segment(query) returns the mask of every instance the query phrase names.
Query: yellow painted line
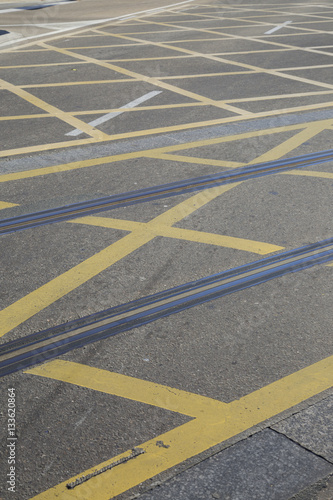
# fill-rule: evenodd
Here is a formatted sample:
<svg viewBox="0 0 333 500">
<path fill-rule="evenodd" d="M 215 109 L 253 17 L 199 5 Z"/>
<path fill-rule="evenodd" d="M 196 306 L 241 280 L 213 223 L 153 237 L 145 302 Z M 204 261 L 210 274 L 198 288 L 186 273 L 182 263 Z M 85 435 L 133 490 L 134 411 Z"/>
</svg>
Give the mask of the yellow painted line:
<svg viewBox="0 0 333 500">
<path fill-rule="evenodd" d="M 246 112 L 238 108 L 225 104 L 221 104 L 212 99 L 205 97 L 193 92 L 188 91 L 162 81 L 157 78 L 151 77 L 132 71 L 126 69 L 119 66 L 74 52 L 42 43 L 40 45 L 49 49 L 74 58 L 83 60 L 89 63 L 92 63 L 99 66 L 105 67 L 134 78 L 139 81 L 150 83 L 160 88 L 165 89 L 201 102 L 225 109 L 234 113 L 250 116 L 253 113 Z M 117 37 L 121 37 L 119 34 Z"/>
<path fill-rule="evenodd" d="M 24 90 L 20 87 L 12 84 L 0 78 L 0 87 L 7 90 L 23 99 L 28 102 L 50 114 L 51 116 L 71 125 L 75 128 L 77 128 L 81 130 L 92 137 L 99 140 L 103 139 L 106 140 L 110 137 L 108 135 L 103 133 L 86 123 L 80 120 L 69 113 L 65 112 L 54 106 L 47 103 Z"/>
<path fill-rule="evenodd" d="M 67 50 L 86 50 L 90 49 L 109 48 L 128 47 L 145 46 L 149 43 L 148 42 L 144 40 L 135 43 L 117 44 L 94 45 L 90 46 L 86 45 L 86 46 L 63 47 Z"/>
<path fill-rule="evenodd" d="M 101 392 L 118 396 L 182 413 L 180 409 L 184 404 L 184 415 L 195 415 L 194 419 L 172 430 L 139 445 L 144 452 L 136 458 L 92 478 L 71 490 L 67 489 L 67 483 L 72 482 L 83 475 L 87 475 L 128 455 L 126 452 L 96 466 L 34 497 L 34 500 L 72 499 L 85 500 L 108 500 L 207 450 L 232 438 L 330 388 L 333 383 L 333 355 L 310 366 L 298 371 L 228 404 L 218 401 L 146 381 L 138 380 L 102 370 L 65 361 L 54 361 L 27 371 L 25 373 L 77 385 Z M 156 441 L 162 441 L 167 447 L 157 447 Z M 132 385 L 137 388 L 137 392 L 132 390 Z"/>
<path fill-rule="evenodd" d="M 83 61 L 72 61 L 74 62 L 52 63 L 37 64 L 25 65 L 16 65 L 0 66 L 0 69 L 17 69 L 34 68 L 54 66 L 72 65 L 85 64 L 87 64 Z"/>
<path fill-rule="evenodd" d="M 134 58 L 114 59 L 108 59 L 107 62 L 113 62 L 111 63 L 120 62 L 138 62 L 151 61 L 168 60 L 189 59 L 197 56 L 190 55 L 184 54 L 186 55 L 163 56 L 159 57 L 154 57 Z"/>
<path fill-rule="evenodd" d="M 50 83 L 38 84 L 38 83 L 26 85 L 22 85 L 19 87 L 24 88 L 36 88 L 59 87 L 73 86 L 90 85 L 95 85 L 115 83 L 123 83 L 134 82 L 133 78 L 130 78 L 126 79 L 112 79 L 108 80 L 86 81 L 78 81 L 68 82 Z"/>
<path fill-rule="evenodd" d="M 85 160 L 72 162 L 65 164 L 56 165 L 52 166 L 12 173 L 0 175 L 0 183 L 3 182 L 14 181 L 29 178 L 69 171 L 96 166 L 119 161 L 135 158 L 142 156 L 141 152 L 133 152 L 135 153 L 130 153 Z M 74 142 L 80 142 L 79 140 Z"/>
<path fill-rule="evenodd" d="M 173 161 L 189 163 L 200 164 L 210 166 L 217 166 L 223 168 L 236 168 L 245 164 L 226 160 L 225 161 L 196 157 L 171 154 L 164 153 L 166 154 L 150 153 L 145 153 L 144 157 L 148 157 L 166 160 Z"/>
<path fill-rule="evenodd" d="M 131 231 L 141 230 L 155 236 L 159 236 L 218 246 L 256 253 L 260 255 L 265 255 L 277 251 L 281 251 L 284 247 L 242 238 L 234 237 L 175 227 L 171 227 L 165 224 L 141 223 L 105 217 L 100 217 L 90 216 L 77 219 L 69 222 L 74 223 Z"/>
<path fill-rule="evenodd" d="M 206 54 L 194 51 L 186 50 L 188 49 L 173 46 L 166 43 L 148 42 L 154 45 L 177 50 L 209 59 L 215 60 L 253 70 L 260 71 L 267 74 L 305 83 L 325 88 L 333 89 L 333 85 L 301 77 L 295 75 L 291 75 L 272 69 L 263 68 L 245 63 L 237 62 L 230 59 L 225 59 L 219 56 L 210 56 Z M 267 40 L 262 41 L 258 38 L 252 37 L 251 40 L 259 43 L 261 42 L 267 44 L 275 45 L 283 47 L 295 49 L 297 47 Z M 226 33 L 225 36 L 229 39 L 249 40 L 248 37 Z M 217 32 L 212 29 L 196 29 L 196 31 L 215 34 L 222 34 Z M 178 25 L 169 23 L 153 22 L 153 24 L 171 27 L 178 27 Z M 135 41 L 137 41 L 137 39 L 133 37 L 127 37 L 123 35 L 117 34 L 117 37 Z M 313 52 L 313 50 L 303 47 L 302 47 L 296 49 L 301 50 L 308 52 Z M 142 18 L 141 22 L 146 22 Z M 193 28 L 189 28 L 191 31 Z"/>
<path fill-rule="evenodd" d="M 37 145 L 11 149 L 0 151 L 0 158 L 5 157 L 10 157 L 23 154 L 28 154 L 36 152 L 49 151 L 52 149 L 56 149 L 67 148 L 75 146 L 80 146 L 90 144 L 95 144 L 99 142 L 104 142 L 104 140 L 99 140 L 92 138 L 88 138 L 90 139 L 70 140 L 61 142 L 42 144 Z"/>
<path fill-rule="evenodd" d="M 261 155 L 254 160 L 250 162 L 250 164 L 273 161 L 274 160 L 282 157 L 291 151 L 302 145 L 303 143 L 317 135 L 321 132 L 327 128 L 327 124 L 323 124 L 321 121 L 317 123 L 307 127 L 275 147 L 264 154 Z"/>
<path fill-rule="evenodd" d="M 280 68 L 276 68 L 276 71 L 292 71 L 314 69 L 327 68 L 331 68 L 333 65 L 333 64 L 325 64 L 323 65 L 318 65 L 302 66 L 288 67 Z"/>
<path fill-rule="evenodd" d="M 132 232 L 84 261 L 23 297 L 4 309 L 0 313 L 0 338 L 14 328 L 88 281 L 117 262 L 121 260 L 154 239 L 154 235 L 140 229 Z M 162 214 L 151 220 L 148 224 L 174 224 L 208 203 L 220 195 L 237 186 L 239 183 L 211 188 L 193 196 Z"/>
<path fill-rule="evenodd" d="M 0 175 L 0 183 L 45 175 L 53 174 L 59 172 L 74 170 L 127 159 L 153 155 L 164 158 L 162 155 L 179 151 L 210 145 L 250 138 L 258 136 L 269 135 L 281 132 L 303 129 L 304 126 L 309 127 L 313 125 L 317 128 L 321 123 L 324 128 L 328 128 L 333 125 L 333 120 L 324 120 L 322 121 L 309 122 L 306 124 L 299 124 L 243 133 L 230 136 L 191 142 L 149 150 L 138 152 L 105 157 L 98 159 L 86 160 L 36 169 L 19 172 Z M 69 146 L 67 142 L 44 145 L 37 147 L 30 147 L 0 152 L 0 157 L 21 152 L 27 153 L 42 150 Z M 82 145 L 91 143 L 96 141 L 90 139 L 69 142 L 71 146 Z M 113 137 L 118 139 L 132 137 L 132 134 L 120 134 Z M 170 132 L 179 130 L 178 126 L 168 128 Z M 168 154 L 164 159 L 171 159 Z M 142 135 L 146 135 L 147 131 L 144 131 Z M 190 128 L 185 126 L 182 129 Z M 166 130 L 160 129 L 161 132 Z M 219 119 L 217 123 L 221 123 Z M 283 154 L 287 154 L 286 150 Z"/>
<path fill-rule="evenodd" d="M 333 179 L 333 173 L 320 171 L 316 171 L 296 170 L 292 170 L 294 171 L 290 171 L 281 173 L 281 174 L 286 175 L 301 176 L 319 178 L 329 179 Z"/>
<path fill-rule="evenodd" d="M 19 206 L 18 204 L 14 203 L 12 203 L 0 201 L 0 210 L 13 207 L 15 206 Z"/>
<path fill-rule="evenodd" d="M 22 115 L 6 116 L 2 116 L 0 117 L 0 121 L 22 120 L 28 119 L 43 118 L 48 118 L 51 116 L 48 114 L 33 114 L 29 115 Z"/>
<path fill-rule="evenodd" d="M 240 71 L 229 72 L 209 73 L 197 74 L 193 75 L 191 74 L 187 75 L 165 76 L 158 77 L 160 81 L 161 80 L 183 79 L 198 78 L 202 78 L 206 77 L 208 78 L 218 76 L 235 75 L 250 74 L 254 74 L 261 73 L 258 71 L 250 70 L 246 71 L 242 70 Z M 222 103 L 227 101 L 214 101 Z"/>
<path fill-rule="evenodd" d="M 159 105 L 154 105 L 138 106 L 134 108 L 121 108 L 122 110 L 124 112 L 129 112 L 146 111 L 157 110 L 172 109 L 188 107 L 199 107 L 206 106 L 206 104 L 202 102 L 192 102 L 188 103 L 169 104 Z M 120 108 L 112 108 L 108 109 L 103 109 L 84 111 L 75 111 L 75 116 L 80 115 L 85 115 L 92 114 L 117 112 Z"/>
<path fill-rule="evenodd" d="M 212 413 L 228 405 L 207 397 L 172 388 L 144 380 L 76 363 L 59 360 L 55 360 L 28 371 L 26 372 L 69 383 L 101 392 L 155 406 L 167 410 L 180 413 L 195 418 L 200 417 L 204 412 Z"/>
<path fill-rule="evenodd" d="M 235 102 L 239 102 L 243 103 L 247 102 L 266 101 L 283 99 L 287 99 L 301 97 L 317 96 L 324 95 L 328 95 L 333 93 L 333 91 L 331 90 L 323 90 L 325 91 L 304 92 L 278 95 L 262 96 L 247 98 L 231 99 L 227 101 L 231 103 Z"/>
</svg>

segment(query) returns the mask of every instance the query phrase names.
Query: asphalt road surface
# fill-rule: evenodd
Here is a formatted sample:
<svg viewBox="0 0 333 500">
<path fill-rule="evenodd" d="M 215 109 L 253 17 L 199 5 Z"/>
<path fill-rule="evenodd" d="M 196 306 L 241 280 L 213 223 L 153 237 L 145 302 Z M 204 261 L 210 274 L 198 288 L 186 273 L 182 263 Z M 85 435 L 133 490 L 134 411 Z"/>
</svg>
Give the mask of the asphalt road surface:
<svg viewBox="0 0 333 500">
<path fill-rule="evenodd" d="M 1 456 L 0 500 L 99 500 L 139 498 L 143 500 L 333 500 L 333 441 L 332 273 L 333 269 L 332 204 L 333 168 L 333 3 L 329 0 L 278 1 L 274 0 L 143 1 L 85 0 L 76 1 L 0 0 L 0 241 L 1 277 L 0 346 Z"/>
</svg>

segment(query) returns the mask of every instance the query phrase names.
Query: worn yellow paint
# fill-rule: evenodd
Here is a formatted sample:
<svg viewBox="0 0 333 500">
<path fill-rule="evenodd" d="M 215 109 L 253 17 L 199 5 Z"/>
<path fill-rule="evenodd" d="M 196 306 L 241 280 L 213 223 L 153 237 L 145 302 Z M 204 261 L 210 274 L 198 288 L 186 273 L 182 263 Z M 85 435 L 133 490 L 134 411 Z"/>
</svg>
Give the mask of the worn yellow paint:
<svg viewBox="0 0 333 500">
<path fill-rule="evenodd" d="M 173 411 L 194 417 L 194 419 L 172 430 L 139 445 L 144 453 L 129 461 L 92 478 L 73 489 L 67 489 L 66 484 L 115 462 L 130 454 L 126 452 L 96 466 L 34 497 L 34 500 L 72 499 L 87 500 L 108 500 L 181 463 L 186 460 L 228 440 L 330 388 L 333 383 L 333 356 L 298 371 L 228 404 L 219 401 L 147 381 L 139 380 L 103 370 L 66 361 L 54 361 L 26 371 L 30 375 L 39 376 L 80 386 Z M 156 441 L 162 441 L 167 447 L 157 447 Z"/>
<path fill-rule="evenodd" d="M 333 179 L 333 173 L 323 171 L 319 171 L 299 170 L 294 170 L 290 171 L 281 173 L 283 175 L 290 175 L 297 176 L 312 177 L 316 178 Z"/>
<path fill-rule="evenodd" d="M 252 116 L 252 113 L 243 111 L 239 108 L 229 105 L 220 103 L 216 101 L 193 92 L 188 91 L 162 81 L 157 78 L 138 73 L 110 63 L 90 57 L 65 49 L 41 43 L 40 45 L 49 49 L 74 58 L 103 67 L 111 69 L 121 74 L 123 74 L 133 78 L 139 81 L 143 81 L 152 84 L 157 87 L 165 89 L 201 102 L 227 110 L 240 115 Z"/>
<path fill-rule="evenodd" d="M 322 91 L 300 92 L 295 93 L 274 95 L 243 98 L 238 98 L 227 100 L 228 103 L 234 103 L 241 102 L 239 103 L 263 101 L 277 100 L 294 98 L 301 97 L 315 96 L 324 95 L 328 95 L 333 93 L 333 90 L 324 90 Z M 319 103 L 312 105 L 315 106 L 320 105 L 321 103 Z M 289 109 L 294 109 L 293 107 Z M 277 110 L 274 111 L 277 112 Z M 307 104 L 306 107 L 307 109 Z"/>
<path fill-rule="evenodd" d="M 117 262 L 121 260 L 155 238 L 154 234 L 137 229 L 101 251 L 23 297 L 4 309 L 0 313 L 0 337 L 75 289 Z M 216 187 L 200 192 L 155 218 L 147 224 L 167 224 L 171 225 L 181 220 L 220 195 L 237 186 L 239 182 L 231 185 Z"/>
<path fill-rule="evenodd" d="M 161 159 L 165 160 L 181 162 L 199 164 L 210 166 L 217 166 L 223 168 L 235 168 L 244 165 L 243 163 L 225 160 L 217 160 L 205 158 L 201 158 L 189 156 L 170 154 L 160 154 L 151 152 L 153 153 L 145 153 L 146 158 L 147 157 Z"/>
<path fill-rule="evenodd" d="M 327 124 L 319 122 L 317 124 L 313 124 L 307 127 L 291 137 L 281 143 L 267 152 L 261 155 L 254 160 L 249 163 L 268 162 L 284 156 L 298 147 L 308 140 L 314 137 L 327 128 Z"/>
<path fill-rule="evenodd" d="M 65 82 L 49 83 L 37 83 L 33 84 L 21 85 L 20 87 L 24 89 L 29 88 L 33 88 L 56 87 L 76 86 L 85 85 L 96 85 L 103 84 L 132 82 L 133 81 L 132 77 L 127 79 L 116 79 L 104 80 L 82 81 Z M 98 109 L 95 113 L 100 111 Z M 78 113 L 72 113 L 73 115 Z"/>
<path fill-rule="evenodd" d="M 203 412 L 214 413 L 221 407 L 227 406 L 226 404 L 216 401 L 216 402 L 210 398 L 198 395 L 181 390 L 167 387 L 159 384 L 124 375 L 103 370 L 76 363 L 59 360 L 56 360 L 28 371 L 28 373 L 36 374 L 77 385 L 97 391 L 155 406 L 160 408 L 179 413 L 195 418 L 200 417 Z"/>
<path fill-rule="evenodd" d="M 48 118 L 51 116 L 50 115 L 45 113 L 43 114 L 35 113 L 37 114 L 25 115 L 18 115 L 4 116 L 0 116 L 0 121 L 19 120 L 31 119 L 42 118 Z"/>
<path fill-rule="evenodd" d="M 0 210 L 13 207 L 16 206 L 18 206 L 18 204 L 14 203 L 12 203 L 0 201 Z"/>
<path fill-rule="evenodd" d="M 181 79 L 202 78 L 206 78 L 218 76 L 235 75 L 249 74 L 253 74 L 260 73 L 260 71 L 248 70 L 249 71 L 240 70 L 242 71 L 226 72 L 211 73 L 193 74 L 180 75 L 166 76 L 159 76 L 158 78 L 163 81 L 166 80 Z M 217 100 L 214 102 L 220 102 L 218 103 L 227 102 L 225 101 Z"/>
<path fill-rule="evenodd" d="M 330 128 L 333 124 L 333 120 L 323 120 L 294 125 L 278 127 L 249 132 L 211 139 L 196 141 L 131 153 L 111 156 L 95 159 L 75 162 L 19 172 L 0 175 L 0 183 L 34 177 L 83 168 L 134 158 L 143 157 L 150 157 L 173 160 L 178 157 L 169 153 L 226 142 L 230 142 L 259 136 L 270 135 L 281 132 L 302 130 L 313 126 L 315 131 L 322 127 L 322 130 Z M 51 148 L 67 147 L 69 142 L 44 145 L 40 146 L 0 152 L 0 157 L 12 154 L 27 153 L 40 150 L 47 150 Z M 69 146 L 88 144 L 95 141 L 91 139 L 84 140 L 72 141 Z M 238 163 L 227 162 L 223 161 L 220 166 L 230 168 L 236 167 Z M 195 125 L 191 123 L 191 126 L 169 127 L 169 131 L 190 128 Z M 116 139 L 132 137 L 136 134 L 117 134 Z M 201 159 L 203 164 L 218 166 L 214 159 L 205 164 L 205 159 Z M 182 156 L 180 161 L 191 161 L 191 157 Z M 281 154 L 287 154 L 292 148 L 288 150 L 284 149 Z M 148 135 L 146 130 L 136 135 Z M 198 164 L 199 160 L 194 158 L 193 162 Z M 292 138 L 288 145 L 292 146 L 293 142 Z M 155 128 L 152 133 L 156 132 Z M 160 129 L 161 132 L 166 130 Z"/>
<path fill-rule="evenodd" d="M 20 87 L 0 79 L 0 87 L 7 90 L 23 99 L 37 107 L 47 112 L 52 116 L 72 126 L 81 130 L 92 137 L 99 140 L 103 139 L 106 140 L 110 137 L 102 132 L 101 132 L 90 125 L 80 120 L 74 116 L 67 112 L 65 112 L 54 106 L 47 103 L 24 90 Z"/>
<path fill-rule="evenodd" d="M 245 63 L 237 62 L 230 59 L 224 59 L 220 56 L 213 55 L 213 56 L 183 48 L 178 47 L 161 42 L 153 42 L 149 41 L 150 44 L 166 48 L 170 48 L 182 52 L 199 55 L 208 59 L 216 60 L 249 69 L 260 71 L 264 73 L 284 78 L 314 85 L 321 87 L 333 89 L 333 85 L 320 82 L 290 74 L 280 72 L 274 69 L 261 68 L 256 66 Z M 251 40 L 264 43 L 289 49 L 295 49 L 307 52 L 324 53 L 324 52 L 308 48 L 294 46 L 273 41 L 272 38 L 263 40 L 263 41 L 258 37 L 252 37 Z M 213 29 L 196 28 L 192 27 L 186 28 L 191 31 L 194 30 L 199 32 L 223 35 L 229 39 L 239 39 L 248 41 L 248 37 L 229 33 L 222 33 Z M 169 27 L 185 27 L 172 23 L 168 23 L 149 21 L 145 21 L 144 19 L 140 19 L 141 23 L 148 22 L 151 24 Z M 112 36 L 134 41 L 139 40 L 134 37 L 130 37 L 118 34 L 112 34 Z"/>
<path fill-rule="evenodd" d="M 192 230 L 185 229 L 176 227 L 172 227 L 166 224 L 147 223 L 143 223 L 103 217 L 88 216 L 70 221 L 73 223 L 118 229 L 126 231 L 132 231 L 139 230 L 155 236 L 159 236 L 206 244 L 213 245 L 240 250 L 256 253 L 260 255 L 265 255 L 273 252 L 282 250 L 284 247 L 256 241 L 223 235 Z"/>
</svg>

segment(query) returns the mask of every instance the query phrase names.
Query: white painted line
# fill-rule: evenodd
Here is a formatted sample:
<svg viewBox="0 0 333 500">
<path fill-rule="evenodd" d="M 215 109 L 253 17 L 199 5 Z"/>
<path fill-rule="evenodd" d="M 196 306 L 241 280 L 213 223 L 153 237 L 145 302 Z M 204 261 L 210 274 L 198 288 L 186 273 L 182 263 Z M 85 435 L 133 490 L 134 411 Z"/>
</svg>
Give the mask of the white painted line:
<svg viewBox="0 0 333 500">
<path fill-rule="evenodd" d="M 64 4 L 68 4 L 73 3 L 72 0 L 67 0 L 69 1 L 64 0 L 64 1 L 54 3 L 46 4 L 42 4 L 39 6 L 36 5 L 36 9 L 28 8 L 26 8 L 23 6 L 19 8 L 15 8 L 5 9 L 0 10 L 0 14 L 8 13 L 13 12 L 19 12 L 37 10 L 42 10 L 42 9 L 50 7 Z"/>
<path fill-rule="evenodd" d="M 6 13 L 15 12 L 19 11 L 20 9 L 13 8 L 11 9 L 6 9 L 0 10 L 0 14 Z"/>
<path fill-rule="evenodd" d="M 286 26 L 291 23 L 293 22 L 291 21 L 286 21 L 286 22 L 278 26 L 277 26 L 266 32 L 264 33 L 267 34 L 271 34 L 276 31 Z"/>
<path fill-rule="evenodd" d="M 106 22 L 115 21 L 125 20 L 129 17 L 137 16 L 140 14 L 150 14 L 157 9 L 151 9 L 149 10 L 136 12 L 125 17 L 121 16 L 110 18 L 95 20 L 78 22 L 76 27 L 67 27 L 60 30 L 52 31 L 49 33 L 45 33 L 24 38 L 24 41 L 52 35 L 57 34 L 68 31 L 73 29 Z M 191 3 L 196 0 L 187 0 L 182 2 L 174 4 L 167 5 L 160 9 L 166 10 L 169 8 L 184 4 Z M 0 44 L 0 50 L 4 45 L 9 45 L 15 43 L 15 41 L 11 41 Z M 44 27 L 48 26 L 45 23 Z"/>
<path fill-rule="evenodd" d="M 89 121 L 89 125 L 96 126 L 101 124 L 125 112 L 120 110 L 124 109 L 133 108 L 146 101 L 161 93 L 163 91 L 153 91 L 119 108 L 119 111 L 108 113 L 90 122 Z M 83 133 L 80 129 L 76 129 L 64 135 L 68 136 L 77 136 Z"/>
</svg>

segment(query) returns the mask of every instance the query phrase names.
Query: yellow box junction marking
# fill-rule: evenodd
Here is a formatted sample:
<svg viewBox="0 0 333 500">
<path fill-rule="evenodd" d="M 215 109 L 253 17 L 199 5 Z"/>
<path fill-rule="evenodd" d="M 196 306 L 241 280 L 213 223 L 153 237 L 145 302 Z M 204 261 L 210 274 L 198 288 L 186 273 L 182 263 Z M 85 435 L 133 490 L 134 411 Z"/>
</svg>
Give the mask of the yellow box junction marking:
<svg viewBox="0 0 333 500">
<path fill-rule="evenodd" d="M 268 135 L 272 135 L 276 133 L 294 131 L 296 135 L 284 142 L 275 148 L 275 156 L 271 155 L 271 160 L 278 159 L 282 154 L 283 156 L 302 144 L 302 134 L 304 134 L 304 142 L 314 137 L 324 130 L 330 129 L 333 125 L 333 119 L 310 122 L 304 124 L 298 124 L 254 131 L 228 136 L 202 140 L 135 152 L 109 156 L 95 159 L 91 159 L 74 162 L 18 172 L 9 173 L 0 175 L 0 183 L 5 182 L 29 178 L 101 165 L 108 163 L 143 157 L 151 157 L 166 160 L 171 160 L 197 163 L 226 168 L 231 168 L 246 165 L 242 163 L 220 160 L 222 161 L 202 158 L 193 158 L 190 156 L 177 156 L 172 153 L 184 150 L 228 142 Z M 73 145 L 79 145 L 88 141 L 91 143 L 93 139 L 70 142 Z M 60 145 L 68 145 L 68 141 L 64 143 L 53 144 L 54 147 L 60 147 Z M 253 162 L 265 161 L 258 158 Z M 178 127 L 171 127 L 173 132 Z M 48 149 L 50 145 L 46 145 L 44 149 Z M 28 149 L 32 151 L 34 147 Z M 127 135 L 132 137 L 131 133 Z M 121 138 L 125 138 L 122 134 Z"/>
<path fill-rule="evenodd" d="M 55 302 L 62 297 L 97 275 L 155 238 L 155 234 L 135 225 L 134 231 L 87 259 L 8 306 L 0 312 L 0 336 L 4 335 L 17 326 Z M 166 226 L 171 226 L 194 212 L 222 194 L 236 187 L 239 183 L 216 187 L 205 190 L 191 197 L 151 220 L 146 226 L 162 224 Z"/>
<path fill-rule="evenodd" d="M 242 238 L 228 236 L 194 230 L 185 229 L 171 226 L 167 224 L 152 222 L 144 223 L 125 220 L 115 219 L 107 217 L 87 216 L 68 222 L 88 225 L 134 232 L 138 230 L 151 235 L 171 238 L 219 246 L 256 253 L 260 255 L 265 255 L 273 252 L 282 250 L 284 247 Z"/>
<path fill-rule="evenodd" d="M 193 420 L 142 444 L 132 443 L 145 452 L 125 464 L 121 464 L 94 477 L 72 489 L 68 489 L 66 485 L 82 476 L 86 476 L 129 455 L 128 451 L 110 459 L 34 497 L 34 500 L 72 499 L 85 500 L 108 500 L 205 451 L 275 416 L 332 387 L 333 381 L 333 355 L 310 366 L 283 378 L 228 404 L 195 394 L 127 376 L 67 361 L 56 360 L 26 371 L 26 373 L 68 383 L 147 404 L 193 417 Z M 166 447 L 157 446 L 157 441 L 162 441 Z"/>
<path fill-rule="evenodd" d="M 143 246 L 162 232 L 164 236 L 173 237 L 210 244 L 222 245 L 249 251 L 258 251 L 264 253 L 280 249 L 276 246 L 218 235 L 175 228 L 171 226 L 216 197 L 239 184 L 223 186 L 203 191 L 197 194 L 144 225 L 132 222 L 132 232 L 123 238 L 17 301 L 0 312 L 0 336 L 4 335 L 17 326 L 44 309 L 109 267 Z M 274 133 L 279 131 L 294 130 L 299 132 L 259 158 L 255 161 L 267 161 L 276 159 L 282 154 L 286 154 L 306 140 L 333 124 L 331 119 L 322 121 L 305 124 L 253 132 L 226 137 L 211 139 L 122 155 L 78 162 L 0 176 L 0 182 L 30 177 L 91 166 L 116 161 L 143 156 L 156 156 L 192 148 Z M 331 174 L 327 172 L 296 171 L 286 172 L 290 175 L 302 175 L 321 178 L 331 178 Z M 131 221 L 122 221 L 118 222 L 114 219 L 103 218 L 103 223 L 109 227 L 121 224 L 124 230 L 131 230 L 128 225 Z M 85 223 L 90 220 L 100 225 L 99 218 L 85 218 Z"/>
<path fill-rule="evenodd" d="M 21 88 L 20 86 L 14 85 L 4 80 L 0 79 L 0 87 L 7 90 L 23 99 L 28 102 L 41 109 L 48 112 L 51 116 L 59 119 L 66 123 L 71 125 L 76 128 L 78 128 L 95 139 L 100 140 L 104 139 L 105 140 L 109 138 L 109 136 L 98 130 L 67 112 L 65 112 L 55 106 L 51 105 L 29 93 Z"/>
</svg>

